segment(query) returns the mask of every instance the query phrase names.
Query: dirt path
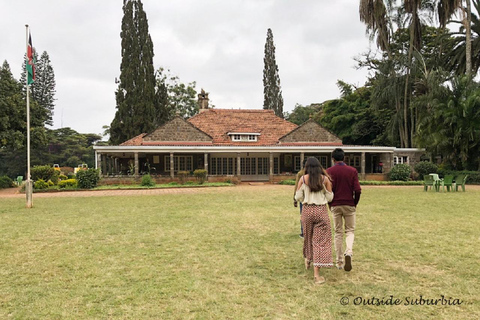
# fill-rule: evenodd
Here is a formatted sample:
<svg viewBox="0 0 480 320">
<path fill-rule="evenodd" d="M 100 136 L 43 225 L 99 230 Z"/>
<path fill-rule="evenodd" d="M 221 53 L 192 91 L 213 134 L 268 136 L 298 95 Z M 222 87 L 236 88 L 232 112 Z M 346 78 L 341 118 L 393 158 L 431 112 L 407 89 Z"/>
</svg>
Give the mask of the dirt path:
<svg viewBox="0 0 480 320">
<path fill-rule="evenodd" d="M 256 188 L 263 190 L 268 189 L 276 189 L 283 188 L 288 190 L 293 188 L 293 186 L 287 185 L 279 185 L 255 183 L 243 183 L 239 185 L 231 187 L 216 187 L 194 188 L 173 188 L 149 189 L 110 190 L 72 191 L 34 193 L 33 198 L 68 197 L 91 197 L 114 196 L 156 195 L 163 194 L 185 194 L 200 193 L 223 192 L 227 192 L 233 188 L 235 191 L 248 190 Z M 24 198 L 25 194 L 20 192 L 20 188 L 9 188 L 7 189 L 0 189 L 0 198 Z M 421 191 L 421 186 L 362 186 L 363 189 L 376 188 L 417 188 Z M 467 185 L 466 190 L 471 190 L 480 191 L 480 185 Z"/>
</svg>

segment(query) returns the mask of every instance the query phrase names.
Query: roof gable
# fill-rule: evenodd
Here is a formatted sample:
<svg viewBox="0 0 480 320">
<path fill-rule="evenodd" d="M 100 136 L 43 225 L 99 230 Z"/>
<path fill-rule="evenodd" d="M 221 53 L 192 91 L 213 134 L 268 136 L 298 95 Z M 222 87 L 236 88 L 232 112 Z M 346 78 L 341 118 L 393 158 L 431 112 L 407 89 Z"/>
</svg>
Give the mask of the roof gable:
<svg viewBox="0 0 480 320">
<path fill-rule="evenodd" d="M 212 142 L 212 137 L 207 134 L 179 116 L 177 117 L 157 128 L 157 129 L 143 137 L 143 142 L 149 142 L 172 141 L 170 142 L 179 141 L 194 141 L 198 142 L 201 141 L 205 141 Z"/>
<path fill-rule="evenodd" d="M 309 142 L 321 143 L 334 144 L 342 145 L 342 140 L 319 124 L 312 119 L 310 119 L 304 123 L 300 126 L 290 132 L 279 139 L 281 143 Z"/>
</svg>

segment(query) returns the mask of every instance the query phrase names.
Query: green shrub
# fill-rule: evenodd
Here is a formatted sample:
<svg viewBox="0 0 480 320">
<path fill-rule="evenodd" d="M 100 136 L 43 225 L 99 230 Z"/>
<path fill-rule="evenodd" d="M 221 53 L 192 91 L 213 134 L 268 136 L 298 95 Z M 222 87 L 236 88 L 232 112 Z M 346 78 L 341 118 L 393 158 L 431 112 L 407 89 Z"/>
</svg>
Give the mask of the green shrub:
<svg viewBox="0 0 480 320">
<path fill-rule="evenodd" d="M 203 184 L 205 182 L 207 175 L 207 170 L 202 169 L 198 169 L 193 172 L 195 173 L 193 173 L 199 184 Z"/>
<path fill-rule="evenodd" d="M 460 174 L 464 174 L 468 175 L 466 182 L 468 184 L 480 184 L 480 171 L 458 171 L 442 169 L 438 171 L 439 174 L 442 178 L 446 175 L 451 175 L 456 176 Z"/>
<path fill-rule="evenodd" d="M 423 177 L 431 173 L 437 173 L 438 167 L 437 165 L 431 162 L 423 161 L 418 163 L 414 166 L 414 168 L 415 172 L 419 174 L 418 179 L 424 180 L 423 179 Z"/>
<path fill-rule="evenodd" d="M 146 186 L 150 187 L 155 186 L 156 183 L 155 182 L 150 175 L 151 174 L 147 174 L 142 176 L 141 184 L 142 186 Z"/>
<path fill-rule="evenodd" d="M 48 180 L 47 183 L 48 187 L 54 186 L 55 185 L 52 180 Z"/>
<path fill-rule="evenodd" d="M 185 183 L 187 178 L 189 174 L 189 172 L 187 171 L 178 171 L 177 176 L 179 177 L 181 185 Z"/>
<path fill-rule="evenodd" d="M 34 166 L 31 170 L 31 174 L 32 180 L 36 181 L 41 179 L 45 181 L 51 180 L 55 183 L 59 181 L 58 180 L 59 172 L 52 167 L 48 166 Z"/>
<path fill-rule="evenodd" d="M 183 184 L 186 185 L 195 185 L 198 184 L 194 181 L 187 181 Z"/>
<path fill-rule="evenodd" d="M 295 180 L 289 179 L 285 180 L 283 180 L 278 183 L 281 185 L 295 185 Z"/>
<path fill-rule="evenodd" d="M 401 181 L 408 181 L 410 177 L 411 173 L 411 167 L 407 164 L 396 164 L 391 170 L 389 174 L 390 180 L 396 181 L 400 180 Z"/>
<path fill-rule="evenodd" d="M 0 189 L 14 187 L 13 180 L 7 176 L 1 176 L 0 179 Z"/>
<path fill-rule="evenodd" d="M 83 170 L 79 170 L 76 175 L 77 177 L 78 184 L 78 188 L 85 189 L 91 189 L 97 186 L 97 184 L 100 179 L 99 174 L 99 170 L 90 168 L 92 169 Z"/>
<path fill-rule="evenodd" d="M 59 181 L 58 186 L 58 187 L 62 189 L 67 188 L 77 188 L 78 183 L 76 179 L 66 179 L 68 180 L 63 180 Z"/>
<path fill-rule="evenodd" d="M 37 179 L 39 180 L 35 181 L 34 185 L 34 189 L 42 190 L 43 189 L 47 189 L 48 187 L 48 183 L 43 180 L 44 179 Z"/>
<path fill-rule="evenodd" d="M 168 184 L 168 185 L 172 186 L 176 186 L 180 185 L 176 182 L 174 181 L 169 183 Z"/>
<path fill-rule="evenodd" d="M 58 178 L 61 180 L 65 180 L 69 179 L 66 175 L 62 174 L 60 174 Z"/>
</svg>

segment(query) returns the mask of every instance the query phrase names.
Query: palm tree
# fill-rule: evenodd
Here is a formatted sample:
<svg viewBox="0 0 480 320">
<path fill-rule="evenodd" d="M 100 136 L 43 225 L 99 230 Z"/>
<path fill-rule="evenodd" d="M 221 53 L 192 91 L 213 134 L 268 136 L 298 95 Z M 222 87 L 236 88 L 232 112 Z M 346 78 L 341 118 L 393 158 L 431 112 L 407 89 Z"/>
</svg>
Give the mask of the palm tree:
<svg viewBox="0 0 480 320">
<path fill-rule="evenodd" d="M 360 21 L 366 25 L 367 29 L 367 34 L 369 34 L 372 39 L 376 37 L 376 41 L 378 48 L 385 52 L 389 53 L 389 43 L 392 30 L 389 20 L 389 16 L 388 12 L 392 5 L 392 0 L 360 0 L 359 11 L 360 17 Z"/>
<path fill-rule="evenodd" d="M 466 74 L 470 74 L 472 70 L 472 56 L 471 35 L 472 21 L 471 4 L 470 0 L 466 0 L 466 8 L 463 7 L 463 0 L 439 0 L 437 7 L 437 13 L 439 22 L 441 27 L 445 28 L 448 22 L 451 22 L 451 18 L 459 11 L 463 11 L 464 17 L 461 22 L 465 30 L 465 60 Z M 478 0 L 474 0 L 474 5 L 477 4 L 478 6 Z M 477 10 L 478 13 L 478 7 Z"/>
</svg>

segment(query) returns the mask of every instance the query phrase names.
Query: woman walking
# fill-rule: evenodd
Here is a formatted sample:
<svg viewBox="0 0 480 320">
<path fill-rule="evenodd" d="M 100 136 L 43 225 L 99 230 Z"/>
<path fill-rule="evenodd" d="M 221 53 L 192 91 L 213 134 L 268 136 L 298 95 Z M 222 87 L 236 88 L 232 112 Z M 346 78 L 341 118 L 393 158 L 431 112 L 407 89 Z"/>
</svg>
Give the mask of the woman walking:
<svg viewBox="0 0 480 320">
<path fill-rule="evenodd" d="M 333 267 L 331 225 L 330 219 L 328 214 L 327 203 L 333 200 L 332 184 L 327 173 L 316 158 L 310 156 L 305 165 L 305 175 L 301 178 L 296 192 L 295 199 L 303 204 L 302 215 L 302 222 L 304 233 L 304 238 L 303 253 L 305 260 L 305 266 L 308 270 L 312 262 L 314 267 L 314 279 L 316 284 L 321 284 L 325 282 L 325 278 L 320 275 L 320 268 Z"/>
</svg>

